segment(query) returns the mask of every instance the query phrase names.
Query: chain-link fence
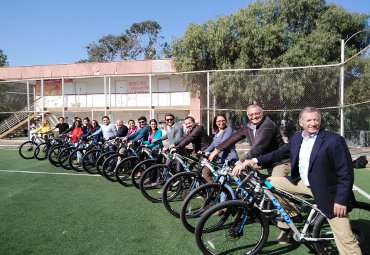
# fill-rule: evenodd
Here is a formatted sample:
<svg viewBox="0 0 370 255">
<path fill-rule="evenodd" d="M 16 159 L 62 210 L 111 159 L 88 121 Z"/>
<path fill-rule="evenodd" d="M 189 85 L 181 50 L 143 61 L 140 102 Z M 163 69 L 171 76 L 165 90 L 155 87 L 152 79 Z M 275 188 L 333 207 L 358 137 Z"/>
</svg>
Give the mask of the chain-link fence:
<svg viewBox="0 0 370 255">
<path fill-rule="evenodd" d="M 290 137 L 293 133 L 300 129 L 298 122 L 298 116 L 301 109 L 307 106 L 314 106 L 321 110 L 323 119 L 322 126 L 326 129 L 338 133 L 342 131 L 345 138 L 350 146 L 370 146 L 370 56 L 365 52 L 361 55 L 344 64 L 344 88 L 343 109 L 341 106 L 341 65 L 292 68 L 249 70 L 238 70 L 216 71 L 185 75 L 184 79 L 192 84 L 191 89 L 200 99 L 202 123 L 210 129 L 215 114 L 222 113 L 228 117 L 229 125 L 235 128 L 239 128 L 248 121 L 245 110 L 249 104 L 260 104 L 266 114 L 280 126 L 281 130 L 286 137 Z M 343 112 L 343 130 L 341 130 L 341 108 Z"/>
<path fill-rule="evenodd" d="M 342 133 L 350 146 L 370 146 L 370 64 L 369 49 L 346 63 L 342 70 L 340 65 L 265 69 L 211 71 L 130 76 L 100 77 L 82 77 L 65 79 L 8 81 L 0 83 L 0 117 L 3 121 L 13 113 L 21 114 L 15 119 L 25 118 L 36 119 L 46 113 L 53 125 L 59 116 L 65 116 L 70 124 L 75 116 L 99 120 L 106 114 L 113 120 L 122 119 L 126 122 L 144 116 L 162 121 L 166 113 L 172 112 L 179 122 L 190 113 L 211 133 L 212 123 L 215 114 L 223 113 L 227 116 L 230 126 L 236 129 L 248 122 L 245 110 L 249 104 L 260 104 L 267 115 L 279 125 L 284 136 L 289 137 L 300 128 L 298 124 L 298 114 L 303 107 L 312 106 L 319 108 L 322 112 L 323 118 L 322 124 L 327 130 Z M 341 97 L 341 85 L 345 88 Z M 341 71 L 344 78 L 341 83 Z"/>
</svg>

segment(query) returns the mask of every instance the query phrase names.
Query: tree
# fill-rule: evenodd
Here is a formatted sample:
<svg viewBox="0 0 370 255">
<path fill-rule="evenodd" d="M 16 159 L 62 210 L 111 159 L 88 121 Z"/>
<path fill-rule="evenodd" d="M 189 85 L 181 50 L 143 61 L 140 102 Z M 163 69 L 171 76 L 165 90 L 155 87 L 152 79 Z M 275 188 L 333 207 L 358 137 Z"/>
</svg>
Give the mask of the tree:
<svg viewBox="0 0 370 255">
<path fill-rule="evenodd" d="M 142 58 L 145 59 L 155 59 L 161 57 L 171 57 L 171 44 L 161 41 L 165 38 L 160 35 L 161 27 L 156 21 L 144 21 L 137 23 L 133 23 L 130 28 L 125 30 L 125 32 L 119 35 L 115 35 L 109 34 L 99 39 L 97 43 L 95 42 L 91 43 L 85 47 L 87 50 L 88 59 L 78 61 L 80 62 L 104 62 L 118 60 L 125 60 Z"/>
<path fill-rule="evenodd" d="M 0 67 L 4 66 L 8 66 L 9 62 L 8 64 L 7 58 L 7 54 L 6 56 L 2 49 L 0 49 Z"/>
<path fill-rule="evenodd" d="M 257 68 L 299 66 L 338 63 L 340 59 L 340 38 L 347 38 L 355 32 L 368 28 L 367 21 L 370 15 L 351 13 L 333 4 L 327 5 L 324 0 L 269 0 L 263 1 L 259 0 L 240 10 L 235 14 L 219 17 L 216 21 L 211 20 L 202 25 L 190 24 L 183 37 L 173 42 L 173 54 L 177 71 L 188 71 Z M 329 68 L 324 71 L 311 70 L 287 71 L 263 71 L 211 73 L 211 90 L 218 103 L 228 108 L 243 109 L 247 103 L 257 102 L 269 109 L 301 108 L 302 102 L 323 107 L 338 101 L 338 78 L 339 68 Z M 369 38 L 362 36 L 348 42 L 346 52 L 349 56 L 369 43 Z M 189 88 L 201 90 L 196 82 L 187 74 L 187 83 Z M 306 95 L 316 95 L 310 98 Z"/>
</svg>

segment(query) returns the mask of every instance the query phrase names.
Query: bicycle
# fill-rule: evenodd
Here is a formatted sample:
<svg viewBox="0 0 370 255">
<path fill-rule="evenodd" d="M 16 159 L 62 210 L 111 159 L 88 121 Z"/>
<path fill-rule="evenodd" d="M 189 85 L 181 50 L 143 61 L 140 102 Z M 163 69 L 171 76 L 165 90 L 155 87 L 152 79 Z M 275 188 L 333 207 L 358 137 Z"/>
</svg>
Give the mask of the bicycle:
<svg viewBox="0 0 370 255">
<path fill-rule="evenodd" d="M 145 146 L 139 146 L 138 150 L 133 152 L 134 155 L 125 158 L 121 160 L 121 161 L 117 166 L 114 171 L 116 179 L 121 185 L 127 187 L 131 184 L 139 186 L 140 176 L 145 169 L 155 164 L 163 162 L 164 155 L 158 152 L 160 148 L 156 148 L 152 150 Z M 135 166 L 139 165 L 139 167 Z M 132 177 L 135 176 L 135 178 Z"/>
<path fill-rule="evenodd" d="M 176 174 L 167 181 L 163 188 L 162 202 L 167 211 L 177 218 L 180 218 L 180 214 L 182 203 L 189 193 L 193 190 L 207 182 L 202 176 L 202 171 L 203 167 L 212 168 L 212 170 L 215 166 L 214 164 L 207 160 L 205 154 L 201 153 L 197 154 L 198 162 L 196 162 L 190 158 L 188 158 L 177 153 L 174 153 L 172 157 L 174 162 L 173 164 L 179 163 L 185 171 Z M 196 164 L 195 171 L 191 171 L 185 162 L 192 164 Z"/>
<path fill-rule="evenodd" d="M 37 147 L 39 143 L 43 143 L 45 140 L 41 137 L 36 134 L 32 134 L 32 136 L 30 140 L 25 142 L 21 144 L 18 150 L 19 153 L 22 158 L 27 159 L 33 159 L 34 157 L 34 151 L 36 147 Z"/>
<path fill-rule="evenodd" d="M 226 162 L 215 170 L 214 167 L 208 167 L 212 173 L 215 183 L 209 183 L 201 185 L 188 194 L 188 195 L 184 200 L 181 206 L 180 215 L 180 219 L 182 224 L 188 232 L 194 233 L 198 221 L 204 212 L 211 207 L 224 201 L 239 199 L 251 199 L 249 192 L 240 186 L 241 184 L 240 179 L 231 175 L 232 166 Z"/>
<path fill-rule="evenodd" d="M 269 232 L 269 221 L 279 216 L 286 222 L 292 231 L 294 242 L 305 244 L 309 249 L 314 250 L 320 254 L 336 254 L 337 252 L 332 231 L 323 213 L 318 209 L 316 205 L 304 199 L 274 187 L 260 173 L 250 166 L 247 166 L 248 170 L 248 175 L 242 180 L 242 185 L 253 195 L 254 199 L 250 200 L 232 200 L 221 203 L 209 209 L 203 214 L 198 223 L 195 230 L 195 237 L 197 245 L 204 254 L 258 254 L 264 246 L 268 238 Z M 354 207 L 353 211 L 349 215 L 353 232 L 362 247 L 370 237 L 369 231 L 370 223 L 370 205 L 362 202 L 357 202 Z M 291 217 L 278 200 L 276 195 L 294 203 L 299 208 L 299 212 L 305 217 L 301 220 Z M 265 206 L 271 202 L 274 207 L 270 209 Z M 215 216 L 214 213 L 222 210 L 222 215 Z"/>
<path fill-rule="evenodd" d="M 49 139 L 44 142 L 43 142 L 36 146 L 35 150 L 34 151 L 34 157 L 38 160 L 44 160 L 48 158 L 48 153 L 49 151 L 54 145 L 61 144 L 61 140 L 55 138 L 53 134 L 52 133 L 49 137 Z"/>
<path fill-rule="evenodd" d="M 69 146 L 69 144 L 70 144 L 68 135 L 64 134 L 65 135 L 61 135 L 61 142 L 50 147 L 48 151 L 48 159 L 51 164 L 58 167 L 60 166 L 58 160 L 59 153 L 65 148 Z"/>
<path fill-rule="evenodd" d="M 101 144 L 92 140 L 91 140 L 86 143 L 81 143 L 79 147 L 72 151 L 68 158 L 68 161 L 70 168 L 77 172 L 81 172 L 85 170 L 84 169 L 82 165 L 82 159 L 85 154 L 90 151 L 96 149 L 100 150 L 101 148 Z"/>
<path fill-rule="evenodd" d="M 109 141 L 105 141 L 99 148 L 93 149 L 88 151 L 83 155 L 82 160 L 82 166 L 83 170 L 90 174 L 99 174 L 96 164 L 98 160 L 101 155 L 107 152 L 113 152 L 113 143 Z"/>
</svg>

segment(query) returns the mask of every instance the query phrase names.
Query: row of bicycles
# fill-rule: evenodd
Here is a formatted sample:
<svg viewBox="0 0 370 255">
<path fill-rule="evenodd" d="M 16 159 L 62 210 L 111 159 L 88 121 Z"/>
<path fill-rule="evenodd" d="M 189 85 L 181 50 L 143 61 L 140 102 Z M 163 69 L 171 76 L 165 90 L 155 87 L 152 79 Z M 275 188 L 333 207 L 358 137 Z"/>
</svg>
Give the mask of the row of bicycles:
<svg viewBox="0 0 370 255">
<path fill-rule="evenodd" d="M 203 152 L 193 156 L 173 150 L 162 151 L 158 149 L 151 150 L 140 142 L 132 143 L 120 139 L 111 141 L 99 142 L 80 140 L 77 144 L 73 144 L 68 141 L 68 137 L 60 138 L 50 137 L 45 141 L 35 135 L 31 140 L 21 145 L 18 151 L 22 157 L 28 159 L 48 160 L 52 165 L 79 172 L 85 171 L 90 174 L 99 174 L 112 182 L 116 182 L 126 187 L 134 187 L 140 190 L 143 196 L 148 200 L 155 203 L 162 203 L 165 209 L 173 216 L 180 219 L 186 230 L 194 234 L 197 246 L 205 254 L 259 254 L 263 248 L 268 245 L 269 228 L 277 224 L 278 220 L 284 220 L 292 230 L 293 243 L 306 245 L 314 254 L 338 254 L 332 231 L 324 215 L 315 205 L 313 199 L 288 193 L 272 186 L 265 175 L 248 165 L 240 178 L 231 175 L 232 164 L 228 162 L 218 163 L 209 161 Z M 350 214 L 352 230 L 360 244 L 364 255 L 370 248 L 370 243 L 365 241 L 370 239 L 370 204 L 358 201 Z M 202 175 L 202 170 L 205 166 L 210 170 L 214 178 L 214 183 L 207 183 Z M 297 213 L 293 215 L 284 208 L 291 204 Z"/>
</svg>

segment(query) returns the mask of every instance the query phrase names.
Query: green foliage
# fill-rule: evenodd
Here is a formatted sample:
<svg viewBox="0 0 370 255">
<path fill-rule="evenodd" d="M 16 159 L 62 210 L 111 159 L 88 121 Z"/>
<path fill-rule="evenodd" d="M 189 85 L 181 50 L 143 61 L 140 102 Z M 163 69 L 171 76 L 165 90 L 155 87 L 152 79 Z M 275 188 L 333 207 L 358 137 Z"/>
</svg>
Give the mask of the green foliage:
<svg viewBox="0 0 370 255">
<path fill-rule="evenodd" d="M 156 21 L 145 21 L 137 23 L 133 23 L 130 28 L 120 35 L 116 35 L 108 34 L 99 39 L 97 43 L 95 42 L 91 43 L 85 47 L 87 50 L 88 59 L 81 60 L 78 62 L 103 62 L 119 60 L 125 60 L 142 58 L 147 59 L 155 59 L 161 57 L 171 57 L 171 45 L 166 42 L 162 42 L 164 36 L 160 36 L 161 27 Z"/>
<path fill-rule="evenodd" d="M 241 8 L 234 15 L 223 16 L 200 25 L 196 24 L 190 24 L 183 37 L 173 42 L 173 54 L 175 58 L 175 66 L 178 71 L 189 71 L 234 69 L 234 71 L 211 72 L 210 84 L 212 95 L 221 109 L 244 109 L 249 104 L 257 102 L 266 109 L 299 109 L 308 105 L 319 107 L 338 107 L 340 67 L 285 70 L 270 70 L 236 71 L 238 69 L 256 69 L 278 67 L 286 67 L 335 64 L 340 63 L 340 39 L 345 39 L 357 32 L 369 28 L 367 21 L 370 15 L 351 13 L 342 8 L 332 4 L 327 5 L 324 0 L 257 0 L 245 8 Z M 346 44 L 346 58 L 350 57 L 369 44 L 370 40 L 369 34 L 361 33 L 350 39 Z M 348 97 L 355 97 L 360 90 L 369 91 L 367 79 L 347 86 Z M 360 67 L 349 69 L 346 73 L 347 80 L 354 76 L 368 74 L 370 70 Z M 203 87 L 198 85 L 199 80 L 195 78 L 191 81 L 188 74 L 186 85 L 194 91 L 198 88 L 201 96 Z M 338 127 L 336 114 L 328 113 L 328 120 L 327 126 L 334 130 Z M 361 99 L 369 100 L 368 93 Z"/>
<path fill-rule="evenodd" d="M 10 65 L 9 64 L 7 60 L 7 56 L 1 48 L 0 50 L 0 67 L 6 66 Z"/>
</svg>

